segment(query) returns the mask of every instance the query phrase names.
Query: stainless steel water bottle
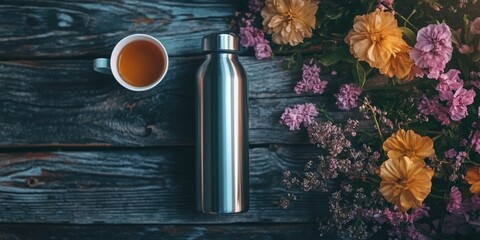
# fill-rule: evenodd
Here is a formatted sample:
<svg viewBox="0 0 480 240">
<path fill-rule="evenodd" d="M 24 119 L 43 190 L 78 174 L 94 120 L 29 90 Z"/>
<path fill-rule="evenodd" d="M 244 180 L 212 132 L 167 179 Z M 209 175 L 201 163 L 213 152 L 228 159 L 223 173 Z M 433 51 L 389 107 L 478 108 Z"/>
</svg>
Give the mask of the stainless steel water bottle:
<svg viewBox="0 0 480 240">
<path fill-rule="evenodd" d="M 249 168 L 248 135 L 248 91 L 246 75 L 244 69 L 238 60 L 239 40 L 234 33 L 218 33 L 204 36 L 202 46 L 205 60 L 197 72 L 196 87 L 196 141 L 197 193 L 197 209 L 204 213 L 238 213 L 247 211 L 249 207 Z"/>
</svg>

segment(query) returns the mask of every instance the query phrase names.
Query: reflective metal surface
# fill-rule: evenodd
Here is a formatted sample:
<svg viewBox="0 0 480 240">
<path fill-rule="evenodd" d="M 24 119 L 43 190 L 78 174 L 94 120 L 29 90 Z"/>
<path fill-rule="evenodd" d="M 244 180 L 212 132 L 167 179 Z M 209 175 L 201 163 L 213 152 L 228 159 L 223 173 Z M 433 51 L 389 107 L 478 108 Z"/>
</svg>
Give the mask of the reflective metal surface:
<svg viewBox="0 0 480 240">
<path fill-rule="evenodd" d="M 239 39 L 235 34 L 231 33 L 213 33 L 215 34 L 210 34 L 204 37 L 202 43 L 202 47 L 203 51 L 212 51 L 223 50 L 238 51 L 239 49 Z"/>
<path fill-rule="evenodd" d="M 236 53 L 224 52 L 218 49 L 206 48 L 207 53 L 205 61 L 201 66 L 197 74 L 196 87 L 196 108 L 197 124 L 196 129 L 197 175 L 197 209 L 204 213 L 236 213 L 248 211 L 249 205 L 249 168 L 248 145 L 248 107 L 247 84 L 245 72 L 239 61 Z M 238 49 L 238 38 L 234 35 L 236 43 Z M 218 46 L 224 46 L 221 42 Z"/>
</svg>

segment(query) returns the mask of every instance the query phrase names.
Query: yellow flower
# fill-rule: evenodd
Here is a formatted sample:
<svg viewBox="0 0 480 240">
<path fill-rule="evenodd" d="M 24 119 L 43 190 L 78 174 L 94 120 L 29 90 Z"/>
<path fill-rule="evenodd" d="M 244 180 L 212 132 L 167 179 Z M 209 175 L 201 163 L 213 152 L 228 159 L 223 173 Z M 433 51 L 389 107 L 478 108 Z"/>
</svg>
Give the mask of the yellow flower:
<svg viewBox="0 0 480 240">
<path fill-rule="evenodd" d="M 264 18 L 263 23 L 264 28 L 268 34 L 272 34 L 272 39 L 274 43 L 281 44 L 289 44 L 292 46 L 302 43 L 304 38 L 312 36 L 312 30 L 315 26 L 316 20 L 315 16 L 318 7 L 315 2 L 308 0 L 267 0 L 264 8 L 261 12 L 262 17 Z"/>
<path fill-rule="evenodd" d="M 353 28 L 345 38 L 345 42 L 350 46 L 350 51 L 358 60 L 368 62 L 371 67 L 380 68 L 384 67 L 389 61 L 392 55 L 394 55 L 402 50 L 402 46 L 406 44 L 402 37 L 402 31 L 398 26 L 393 14 L 389 12 L 384 12 L 378 9 L 370 14 L 355 16 Z"/>
<path fill-rule="evenodd" d="M 398 206 L 401 211 L 406 211 L 411 208 L 416 208 L 420 207 L 423 201 L 428 195 L 430 193 L 432 184 L 431 180 L 434 174 L 433 170 L 427 166 L 423 161 L 412 161 L 409 157 L 405 157 L 398 159 L 389 159 L 382 164 L 380 170 L 380 176 L 382 180 L 380 184 L 379 190 L 387 201 Z"/>
<path fill-rule="evenodd" d="M 387 154 L 389 158 L 394 159 L 398 159 L 404 156 L 408 157 L 414 161 L 420 161 L 427 157 L 432 157 L 435 153 L 433 146 L 433 141 L 429 137 L 423 136 L 423 137 L 417 134 L 411 130 L 406 131 L 402 129 L 400 129 L 390 137 L 383 143 L 383 149 Z"/>
<path fill-rule="evenodd" d="M 480 193 L 480 167 L 476 166 L 473 166 L 467 170 L 467 172 L 464 178 L 468 183 L 472 185 L 470 188 L 470 192 L 473 193 Z"/>
<path fill-rule="evenodd" d="M 391 78 L 394 76 L 399 79 L 409 79 L 409 75 L 414 64 L 414 62 L 410 59 L 409 54 L 410 47 L 405 44 L 401 46 L 402 50 L 397 53 L 392 55 L 386 65 L 378 69 L 381 73 Z"/>
</svg>

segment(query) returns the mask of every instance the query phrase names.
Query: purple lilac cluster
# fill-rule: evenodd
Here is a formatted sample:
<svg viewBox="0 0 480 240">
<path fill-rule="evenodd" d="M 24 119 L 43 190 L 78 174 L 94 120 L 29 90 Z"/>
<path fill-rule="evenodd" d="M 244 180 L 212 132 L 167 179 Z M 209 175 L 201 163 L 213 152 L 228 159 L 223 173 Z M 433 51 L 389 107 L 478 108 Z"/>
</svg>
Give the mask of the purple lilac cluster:
<svg viewBox="0 0 480 240">
<path fill-rule="evenodd" d="M 352 83 L 353 84 L 345 84 L 341 85 L 339 92 L 339 93 L 333 95 L 336 97 L 336 104 L 339 109 L 344 110 L 349 110 L 358 106 L 358 99 L 361 93 L 362 93 L 362 89 L 357 85 Z"/>
<path fill-rule="evenodd" d="M 303 104 L 297 104 L 292 107 L 294 108 L 288 108 L 290 107 L 285 108 L 284 112 L 281 117 L 280 123 L 289 127 L 290 130 L 300 130 L 300 125 L 303 123 L 305 127 L 307 127 L 314 122 L 314 118 L 319 114 L 316 108 L 315 104 L 309 103 Z"/>
<path fill-rule="evenodd" d="M 240 18 L 240 27 L 239 31 L 240 43 L 243 47 L 253 47 L 255 55 L 258 60 L 264 59 L 268 59 L 272 54 L 272 50 L 270 46 L 270 42 L 265 39 L 265 35 L 264 31 L 252 25 L 254 20 L 254 16 L 250 13 L 245 13 L 245 16 Z"/>
<path fill-rule="evenodd" d="M 465 159 L 468 157 L 468 153 L 464 151 L 459 151 L 458 153 L 455 149 L 451 148 L 444 152 L 444 157 L 452 163 L 448 165 L 452 168 L 452 172 L 449 177 L 449 180 L 453 182 L 459 179 L 461 174 L 460 171 Z"/>
<path fill-rule="evenodd" d="M 460 71 L 452 69 L 446 73 L 440 74 L 438 78 L 439 83 L 437 84 L 436 89 L 438 91 L 438 95 L 430 99 L 423 97 L 418 104 L 418 109 L 422 114 L 434 116 L 442 125 L 446 125 L 450 124 L 450 120 L 459 121 L 468 115 L 467 106 L 473 103 L 476 95 L 475 90 L 468 90 L 464 88 L 464 82 L 459 78 Z"/>
<path fill-rule="evenodd" d="M 302 68 L 302 79 L 298 82 L 297 83 L 294 89 L 294 90 L 297 94 L 304 93 L 309 93 L 309 92 L 317 94 L 322 94 L 324 91 L 326 87 L 328 82 L 326 81 L 322 81 L 319 76 L 320 72 L 320 67 L 318 67 L 314 62 L 313 64 L 313 59 L 311 59 L 309 64 L 304 64 Z"/>
<path fill-rule="evenodd" d="M 427 77 L 437 79 L 444 70 L 446 65 L 451 59 L 453 50 L 451 38 L 452 34 L 448 25 L 443 23 L 439 24 L 431 24 L 419 30 L 417 36 L 417 42 L 410 52 L 410 58 L 414 61 L 416 66 L 426 71 L 427 73 Z M 416 76 L 419 77 L 423 76 L 423 72 Z"/>
</svg>

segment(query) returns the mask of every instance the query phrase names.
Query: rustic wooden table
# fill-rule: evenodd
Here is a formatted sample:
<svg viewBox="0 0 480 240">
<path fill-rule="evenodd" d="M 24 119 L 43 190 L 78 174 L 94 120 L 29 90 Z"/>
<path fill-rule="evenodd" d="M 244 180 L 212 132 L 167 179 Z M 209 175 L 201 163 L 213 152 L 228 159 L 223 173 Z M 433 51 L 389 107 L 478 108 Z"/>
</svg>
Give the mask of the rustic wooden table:
<svg viewBox="0 0 480 240">
<path fill-rule="evenodd" d="M 313 97 L 295 95 L 292 90 L 297 76 L 282 68 L 282 56 L 268 61 L 257 61 L 251 56 L 241 56 L 248 75 L 250 104 L 250 145 L 251 209 L 247 213 L 232 215 L 203 215 L 195 211 L 194 104 L 194 74 L 202 60 L 200 45 L 202 36 L 215 31 L 229 30 L 228 19 L 244 4 L 239 1 L 199 0 L 182 1 L 128 0 L 115 1 L 77 0 L 60 1 L 46 0 L 1 0 L 0 8 L 0 239 L 165 239 L 204 238 L 239 239 L 291 239 L 297 236 L 307 239 L 318 237 L 316 218 L 327 213 L 328 197 L 317 193 L 300 194 L 289 210 L 280 209 L 277 204 L 280 197 L 286 193 L 281 182 L 285 169 L 302 169 L 305 162 L 315 156 L 315 148 L 307 144 L 305 133 L 294 133 L 277 123 L 284 107 L 305 101 Z M 132 33 L 148 33 L 164 43 L 171 58 L 170 69 L 165 80 L 152 90 L 144 92 L 132 92 L 123 88 L 110 76 L 99 74 L 92 70 L 92 58 L 107 57 L 117 41 Z M 330 108 L 332 118 L 342 119 L 347 116 Z M 333 98 L 328 95 L 315 100 L 328 100 Z"/>
</svg>

